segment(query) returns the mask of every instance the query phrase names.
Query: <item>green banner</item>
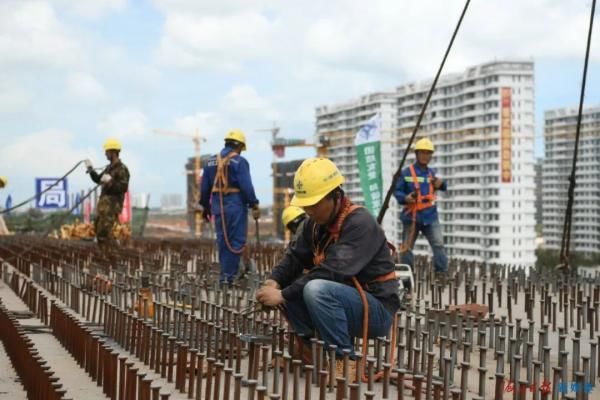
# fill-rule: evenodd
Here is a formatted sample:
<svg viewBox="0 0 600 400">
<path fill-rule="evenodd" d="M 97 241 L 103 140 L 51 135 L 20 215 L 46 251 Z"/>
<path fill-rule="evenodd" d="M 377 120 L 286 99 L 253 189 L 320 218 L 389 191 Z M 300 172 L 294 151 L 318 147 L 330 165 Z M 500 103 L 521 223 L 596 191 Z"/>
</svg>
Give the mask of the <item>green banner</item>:
<svg viewBox="0 0 600 400">
<path fill-rule="evenodd" d="M 379 119 L 377 115 L 369 120 L 357 133 L 355 141 L 358 161 L 360 182 L 364 198 L 364 206 L 376 217 L 382 205 L 383 184 L 382 177 L 381 154 L 381 145 L 379 131 Z"/>
</svg>

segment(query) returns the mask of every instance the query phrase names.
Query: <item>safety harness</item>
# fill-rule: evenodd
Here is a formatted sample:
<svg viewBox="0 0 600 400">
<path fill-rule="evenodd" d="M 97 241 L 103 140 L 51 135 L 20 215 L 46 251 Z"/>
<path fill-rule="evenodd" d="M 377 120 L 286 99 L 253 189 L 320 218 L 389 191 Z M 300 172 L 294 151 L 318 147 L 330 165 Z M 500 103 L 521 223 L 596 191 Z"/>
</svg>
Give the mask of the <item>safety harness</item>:
<svg viewBox="0 0 600 400">
<path fill-rule="evenodd" d="M 223 158 L 217 153 L 217 169 L 211 193 L 218 193 L 221 210 L 221 221 L 223 234 L 227 248 L 234 254 L 242 254 L 246 245 L 242 245 L 239 249 L 234 249 L 229 240 L 226 226 L 223 197 L 228 194 L 235 193 L 239 193 L 241 189 L 237 188 L 229 187 L 228 176 L 227 172 L 230 161 L 239 153 L 232 151 Z"/>
<path fill-rule="evenodd" d="M 240 192 L 240 188 L 231 188 L 229 187 L 227 170 L 231 159 L 239 154 L 232 151 L 223 158 L 222 158 L 220 154 L 217 154 L 217 169 L 214 184 L 213 182 L 212 192 L 222 193 L 227 194 Z"/>
<path fill-rule="evenodd" d="M 341 209 L 334 223 L 329 227 L 327 239 L 323 245 L 313 242 L 313 263 L 316 268 L 325 260 L 325 254 L 328 248 L 339 239 L 341 233 L 341 229 L 347 217 L 353 212 L 363 206 L 353 205 L 350 200 L 344 197 L 342 201 Z M 363 287 L 354 275 L 352 281 L 361 298 L 363 310 L 362 354 L 366 355 L 367 351 L 369 307 L 367 298 Z M 397 316 L 394 312 L 392 327 L 392 338 L 391 345 L 392 351 L 390 363 L 393 365 L 397 338 Z M 368 283 L 379 283 L 398 279 L 397 278 L 394 270 L 390 272 L 379 276 L 372 281 L 363 285 L 368 289 Z M 363 357 L 361 361 L 362 380 L 368 383 L 368 378 L 365 373 L 365 367 L 366 357 Z M 381 371 L 373 377 L 378 381 L 383 375 L 383 371 Z M 317 237 L 317 225 L 315 224 L 313 228 L 313 238 Z M 393 246 L 390 246 L 390 251 L 395 252 Z"/>
<path fill-rule="evenodd" d="M 402 244 L 400 248 L 400 253 L 405 253 L 410 250 L 415 239 L 417 213 L 428 208 L 435 206 L 435 202 L 437 198 L 435 194 L 435 189 L 433 185 L 433 177 L 430 170 L 427 177 L 429 185 L 429 190 L 427 195 L 422 195 L 421 187 L 413 164 L 410 164 L 409 169 L 416 194 L 416 201 L 411 204 L 406 204 L 404 208 L 409 214 L 410 212 L 412 222 L 407 242 Z"/>
</svg>

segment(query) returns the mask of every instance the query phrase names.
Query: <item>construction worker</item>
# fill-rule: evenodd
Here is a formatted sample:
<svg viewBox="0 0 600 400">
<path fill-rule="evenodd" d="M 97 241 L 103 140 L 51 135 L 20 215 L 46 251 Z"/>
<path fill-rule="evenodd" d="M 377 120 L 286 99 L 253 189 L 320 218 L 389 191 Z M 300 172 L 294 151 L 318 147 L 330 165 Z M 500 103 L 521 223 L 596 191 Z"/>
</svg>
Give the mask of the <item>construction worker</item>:
<svg viewBox="0 0 600 400">
<path fill-rule="evenodd" d="M 4 235 L 8 234 L 8 230 L 7 228 L 2 214 L 0 214 L 0 235 Z M 8 182 L 8 178 L 5 176 L 0 176 L 0 189 L 2 189 L 7 186 Z"/>
<path fill-rule="evenodd" d="M 250 174 L 249 162 L 241 154 L 246 148 L 246 139 L 244 133 L 237 128 L 228 132 L 225 137 L 225 146 L 218 154 L 210 158 L 204 167 L 202 180 L 200 204 L 202 208 L 203 218 L 208 221 L 214 214 L 218 249 L 221 268 L 220 275 L 220 283 L 231 285 L 239 269 L 240 259 L 243 252 L 247 237 L 247 223 L 248 208 L 252 208 L 252 215 L 255 220 L 260 219 L 259 201 L 256 197 Z"/>
<path fill-rule="evenodd" d="M 435 171 L 428 167 L 434 153 L 434 146 L 430 139 L 424 138 L 417 141 L 415 145 L 416 162 L 405 168 L 395 188 L 394 195 L 400 205 L 405 205 L 401 215 L 401 220 L 403 224 L 403 243 L 401 247 L 401 262 L 412 267 L 414 260 L 412 251 L 419 232 L 423 233 L 433 250 L 434 272 L 439 276 L 444 276 L 447 271 L 448 262 L 444 246 L 441 228 L 436 205 L 436 191 L 440 190 L 445 191 L 447 187 L 446 183 L 436 176 Z"/>
<path fill-rule="evenodd" d="M 301 208 L 296 206 L 288 206 L 283 210 L 282 215 L 282 221 L 284 228 L 289 229 L 294 236 L 299 229 L 301 232 L 301 226 L 307 218 L 305 211 Z"/>
<path fill-rule="evenodd" d="M 384 232 L 367 209 L 353 205 L 342 189 L 344 178 L 334 163 L 327 158 L 309 158 L 302 163 L 296 172 L 294 179 L 295 195 L 290 204 L 303 208 L 309 217 L 291 243 L 282 259 L 256 294 L 256 299 L 265 306 L 277 306 L 285 303 L 286 315 L 294 330 L 307 338 L 314 337 L 316 332 L 326 345 L 336 345 L 336 367 L 341 368 L 341 358 L 345 350 L 349 350 L 353 358 L 353 337 L 364 337 L 363 327 L 368 327 L 368 338 L 388 336 L 395 311 L 399 308 L 398 283 L 395 277 L 393 260 Z M 363 306 L 368 306 L 368 323 L 363 325 L 364 311 Z M 365 295 L 366 305 L 361 299 Z"/>
<path fill-rule="evenodd" d="M 101 173 L 97 173 L 89 160 L 85 160 L 86 169 L 94 183 L 102 185 L 101 194 L 96 207 L 96 214 L 94 224 L 97 242 L 101 247 L 105 248 L 109 245 L 113 245 L 115 241 L 112 230 L 122 210 L 125 194 L 128 190 L 130 175 L 128 169 L 122 162 L 119 157 L 122 146 L 118 139 L 110 138 L 105 141 L 104 146 L 105 154 L 107 159 L 110 163 Z"/>
</svg>

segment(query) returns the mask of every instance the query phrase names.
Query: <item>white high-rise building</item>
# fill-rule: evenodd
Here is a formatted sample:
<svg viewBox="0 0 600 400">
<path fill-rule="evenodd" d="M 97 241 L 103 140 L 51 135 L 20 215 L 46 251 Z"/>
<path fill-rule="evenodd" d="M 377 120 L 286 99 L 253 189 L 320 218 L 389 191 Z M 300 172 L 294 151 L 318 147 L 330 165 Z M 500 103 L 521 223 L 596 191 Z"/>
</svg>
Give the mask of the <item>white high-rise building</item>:
<svg viewBox="0 0 600 400">
<path fill-rule="evenodd" d="M 469 68 L 462 73 L 441 76 L 416 138 L 428 137 L 435 143 L 436 151 L 431 165 L 448 184 L 448 191 L 439 195 L 438 208 L 448 255 L 457 258 L 530 266 L 535 264 L 534 121 L 534 64 L 529 61 L 496 61 Z M 384 119 L 388 130 L 382 148 L 384 187 L 389 185 L 393 174 L 403 154 L 431 84 L 431 80 L 399 86 L 395 91 L 371 94 L 348 104 L 317 108 L 317 135 L 326 134 L 331 142 L 330 158 L 343 166 L 342 172 L 351 177 L 346 189 L 357 198 L 361 198 L 353 136 L 368 118 L 380 109 L 385 110 L 388 117 Z M 396 244 L 401 242 L 402 225 L 399 221 L 399 208 L 393 198 L 383 226 L 389 238 Z M 424 239 L 419 239 L 415 247 L 415 254 L 431 254 L 430 248 Z M 411 151 L 405 167 L 415 159 Z"/>
<path fill-rule="evenodd" d="M 161 210 L 165 211 L 180 210 L 184 208 L 183 203 L 183 198 L 182 194 L 178 193 L 167 193 L 161 195 L 160 202 L 160 206 Z"/>
<path fill-rule="evenodd" d="M 335 162 L 345 178 L 344 189 L 351 199 L 358 204 L 363 204 L 364 198 L 360 182 L 355 142 L 356 133 L 370 118 L 377 114 L 380 119 L 381 154 L 383 185 L 384 191 L 389 187 L 397 162 L 391 150 L 396 129 L 397 114 L 395 97 L 393 92 L 380 92 L 365 95 L 350 102 L 327 106 L 321 106 L 316 109 L 316 142 L 328 141 L 328 157 Z M 397 231 L 399 223 L 396 218 L 389 218 L 390 213 L 396 215 L 397 205 L 393 199 L 383 226 L 389 240 L 393 240 L 391 234 Z"/>
<path fill-rule="evenodd" d="M 545 111 L 544 118 L 545 156 L 542 173 L 543 177 L 542 195 L 543 201 L 543 224 L 544 248 L 560 250 L 563 232 L 564 219 L 566 211 L 569 178 L 571 173 L 578 112 L 578 108 L 563 108 Z M 587 255 L 600 253 L 600 107 L 585 107 L 582 115 L 576 177 L 571 233 L 571 252 L 579 252 Z"/>
</svg>

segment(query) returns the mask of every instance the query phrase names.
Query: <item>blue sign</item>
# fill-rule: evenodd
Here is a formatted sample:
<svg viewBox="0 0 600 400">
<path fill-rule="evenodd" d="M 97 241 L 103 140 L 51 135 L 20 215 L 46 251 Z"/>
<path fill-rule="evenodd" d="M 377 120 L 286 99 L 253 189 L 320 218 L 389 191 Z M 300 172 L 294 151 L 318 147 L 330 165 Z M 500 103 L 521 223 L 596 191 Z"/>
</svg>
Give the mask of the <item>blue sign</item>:
<svg viewBox="0 0 600 400">
<path fill-rule="evenodd" d="M 76 203 L 71 206 L 75 207 L 72 212 L 72 215 L 78 216 L 81 215 L 81 197 L 80 193 L 77 193 L 76 195 L 75 202 Z M 77 207 L 74 206 L 77 205 Z"/>
<path fill-rule="evenodd" d="M 68 187 L 66 178 L 57 183 L 58 178 L 36 178 L 36 207 L 43 209 L 64 209 L 68 208 Z M 50 186 L 51 188 L 47 190 Z"/>
<path fill-rule="evenodd" d="M 9 194 L 6 199 L 5 204 L 5 209 L 9 210 L 12 206 L 12 196 Z M 10 214 L 10 211 L 6 213 L 9 214 Z"/>
</svg>

